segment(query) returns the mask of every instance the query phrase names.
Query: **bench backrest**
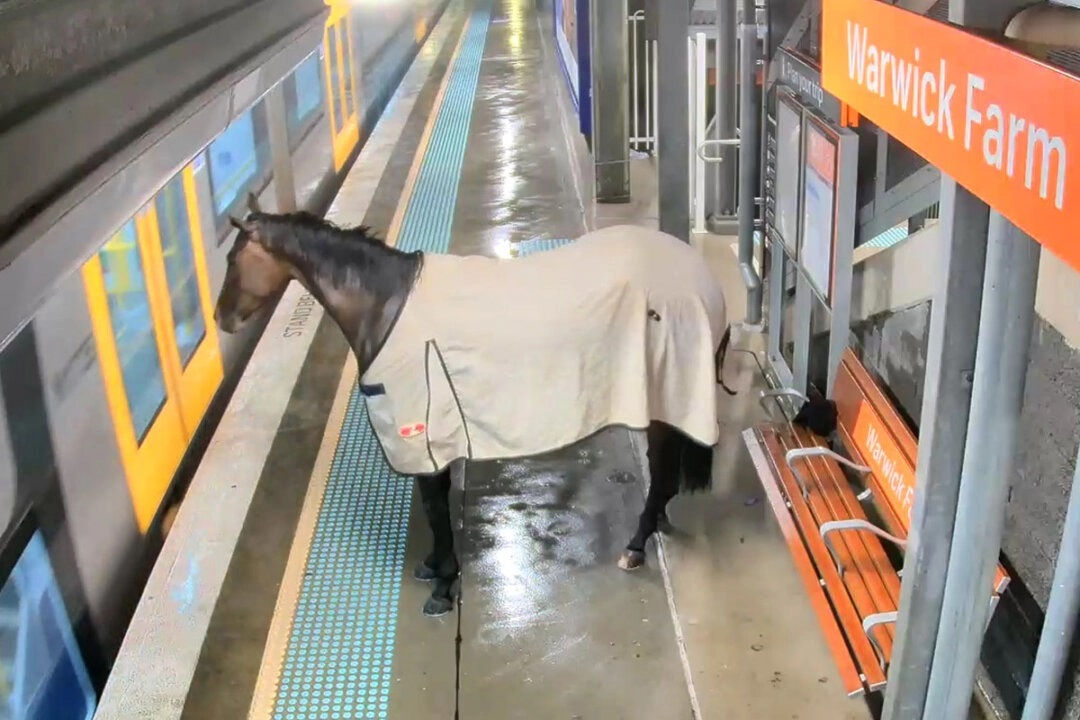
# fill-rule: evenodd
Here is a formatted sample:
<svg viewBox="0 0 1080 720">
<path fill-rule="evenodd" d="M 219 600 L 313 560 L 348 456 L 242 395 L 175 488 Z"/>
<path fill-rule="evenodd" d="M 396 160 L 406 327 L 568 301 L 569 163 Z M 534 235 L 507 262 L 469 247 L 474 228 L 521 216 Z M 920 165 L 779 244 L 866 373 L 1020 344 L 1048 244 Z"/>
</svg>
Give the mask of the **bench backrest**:
<svg viewBox="0 0 1080 720">
<path fill-rule="evenodd" d="M 849 451 L 858 453 L 861 462 L 871 468 L 881 491 L 881 497 L 876 498 L 893 530 L 905 537 L 910 528 L 915 492 L 915 470 L 917 458 L 917 443 L 913 435 L 853 352 L 849 347 L 843 354 L 834 389 L 842 438 Z"/>
<path fill-rule="evenodd" d="M 891 532 L 905 538 L 910 530 L 916 488 L 917 440 L 892 404 L 849 347 L 843 354 L 834 388 L 834 399 L 837 405 L 840 436 L 854 460 L 871 468 L 875 502 Z M 999 565 L 994 582 L 995 592 L 1002 592 L 1010 579 Z"/>
</svg>

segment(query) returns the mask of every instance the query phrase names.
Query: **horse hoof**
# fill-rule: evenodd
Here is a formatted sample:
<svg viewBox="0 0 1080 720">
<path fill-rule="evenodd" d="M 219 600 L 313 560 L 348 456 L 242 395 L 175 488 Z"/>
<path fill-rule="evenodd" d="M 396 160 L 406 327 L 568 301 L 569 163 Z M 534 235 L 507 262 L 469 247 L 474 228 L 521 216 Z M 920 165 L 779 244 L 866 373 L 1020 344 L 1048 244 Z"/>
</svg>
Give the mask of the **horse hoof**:
<svg viewBox="0 0 1080 720">
<path fill-rule="evenodd" d="M 454 600 L 451 598 L 443 598 L 429 597 L 423 607 L 423 613 L 426 617 L 433 618 L 441 617 L 451 612 L 454 607 Z"/>
<path fill-rule="evenodd" d="M 642 551 L 631 550 L 627 549 L 621 555 L 618 562 L 618 567 L 629 572 L 636 569 L 645 564 L 646 554 Z"/>
<path fill-rule="evenodd" d="M 435 570 L 422 561 L 415 566 L 413 574 L 414 579 L 423 582 L 430 582 L 436 579 L 436 575 Z"/>
</svg>

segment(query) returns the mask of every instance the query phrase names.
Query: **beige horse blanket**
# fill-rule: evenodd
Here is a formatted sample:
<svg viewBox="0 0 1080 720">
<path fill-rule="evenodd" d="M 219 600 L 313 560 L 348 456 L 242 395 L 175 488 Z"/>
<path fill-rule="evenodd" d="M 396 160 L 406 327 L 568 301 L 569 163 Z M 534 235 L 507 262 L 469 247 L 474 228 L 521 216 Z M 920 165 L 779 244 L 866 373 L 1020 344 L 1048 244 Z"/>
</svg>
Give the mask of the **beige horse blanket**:
<svg viewBox="0 0 1080 720">
<path fill-rule="evenodd" d="M 458 458 L 483 459 L 526 457 L 564 447 L 613 424 L 644 430 L 652 420 L 666 421 L 703 445 L 713 446 L 718 440 L 717 395 L 714 356 L 727 325 L 725 300 L 698 250 L 663 232 L 623 225 L 588 233 L 566 246 L 520 258 L 499 259 L 480 256 L 426 255 L 420 276 L 384 344 L 359 381 L 372 425 L 393 470 L 408 475 L 436 473 Z"/>
</svg>

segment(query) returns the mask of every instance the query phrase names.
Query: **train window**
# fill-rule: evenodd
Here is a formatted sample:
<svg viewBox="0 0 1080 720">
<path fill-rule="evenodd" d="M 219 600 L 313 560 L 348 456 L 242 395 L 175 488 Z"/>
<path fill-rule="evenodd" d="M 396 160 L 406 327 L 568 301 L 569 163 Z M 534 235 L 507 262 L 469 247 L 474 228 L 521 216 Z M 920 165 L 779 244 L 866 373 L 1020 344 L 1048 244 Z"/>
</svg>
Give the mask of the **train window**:
<svg viewBox="0 0 1080 720">
<path fill-rule="evenodd" d="M 155 204 L 176 342 L 182 368 L 186 368 L 206 333 L 206 329 L 198 284 L 191 230 L 191 223 L 183 183 L 183 174 L 178 174 L 164 187 L 155 200 Z"/>
<path fill-rule="evenodd" d="M 0 591 L 0 720 L 90 720 L 95 712 L 96 697 L 64 606 L 41 532 L 35 531 Z"/>
<path fill-rule="evenodd" d="M 284 90 L 288 115 L 288 132 L 290 145 L 294 147 L 301 140 L 310 124 L 316 119 L 322 107 L 323 96 L 322 77 L 320 70 L 320 53 L 316 51 L 307 57 L 285 81 Z"/>
<path fill-rule="evenodd" d="M 210 173 L 213 185 L 213 195 L 215 210 L 218 216 L 225 215 L 241 196 L 246 186 L 255 176 L 258 170 L 254 123 L 250 110 L 234 120 L 219 137 L 212 142 L 209 149 L 209 159 Z"/>
<path fill-rule="evenodd" d="M 99 253 L 107 298 L 110 317 L 131 417 L 137 439 L 141 443 L 166 398 L 165 380 L 159 354 L 148 289 L 134 219 L 130 221 L 107 242 Z"/>
<path fill-rule="evenodd" d="M 269 136 L 264 102 L 260 102 L 233 120 L 223 133 L 211 143 L 207 150 L 209 173 L 219 246 L 232 231 L 228 219 L 230 214 L 242 216 L 246 213 L 246 196 L 249 191 L 257 193 L 268 183 L 271 172 Z"/>
</svg>

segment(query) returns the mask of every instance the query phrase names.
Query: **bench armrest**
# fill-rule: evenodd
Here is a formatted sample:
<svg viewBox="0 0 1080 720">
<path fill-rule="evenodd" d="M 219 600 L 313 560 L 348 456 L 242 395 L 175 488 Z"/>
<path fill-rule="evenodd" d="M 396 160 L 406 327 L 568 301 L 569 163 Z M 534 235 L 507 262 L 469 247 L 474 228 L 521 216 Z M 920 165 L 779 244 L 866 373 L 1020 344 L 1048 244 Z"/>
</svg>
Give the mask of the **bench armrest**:
<svg viewBox="0 0 1080 720">
<path fill-rule="evenodd" d="M 758 400 L 761 407 L 768 414 L 770 414 L 769 409 L 766 404 L 766 400 L 785 396 L 795 397 L 805 402 L 807 401 L 807 397 L 802 393 L 792 388 L 778 388 L 780 389 L 761 390 Z"/>
<path fill-rule="evenodd" d="M 897 611 L 873 613 L 862 620 L 862 624 L 863 630 L 870 642 L 881 664 L 882 670 L 886 669 L 887 662 L 884 655 L 884 651 L 877 640 L 870 632 L 874 628 L 880 625 L 897 622 L 898 615 Z"/>
<path fill-rule="evenodd" d="M 813 447 L 811 448 L 795 448 L 786 452 L 785 461 L 795 478 L 802 492 L 804 500 L 808 500 L 809 494 L 806 482 L 799 471 L 793 464 L 795 460 L 806 459 L 817 457 L 827 457 L 862 474 L 867 474 L 872 472 L 871 468 L 854 463 L 828 448 L 822 447 Z"/>
<path fill-rule="evenodd" d="M 838 572 L 842 577 L 845 570 L 837 555 L 829 536 L 830 533 L 843 530 L 863 530 L 893 543 L 902 548 L 906 547 L 906 540 L 893 535 L 866 520 L 858 519 L 845 519 L 828 521 L 820 525 L 819 532 L 836 566 Z"/>
</svg>

